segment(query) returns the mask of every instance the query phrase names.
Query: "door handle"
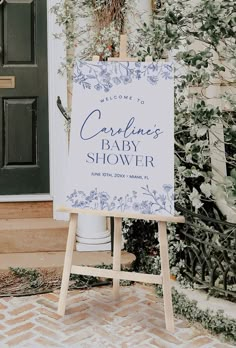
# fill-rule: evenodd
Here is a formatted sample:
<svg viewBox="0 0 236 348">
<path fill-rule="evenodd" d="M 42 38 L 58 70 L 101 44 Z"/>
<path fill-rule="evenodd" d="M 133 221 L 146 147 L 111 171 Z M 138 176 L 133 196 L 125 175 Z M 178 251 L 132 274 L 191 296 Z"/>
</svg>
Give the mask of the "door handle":
<svg viewBox="0 0 236 348">
<path fill-rule="evenodd" d="M 0 5 L 2 5 L 4 1 L 5 0 L 0 0 Z"/>
<path fill-rule="evenodd" d="M 0 76 L 0 89 L 10 89 L 15 88 L 15 76 Z"/>
</svg>

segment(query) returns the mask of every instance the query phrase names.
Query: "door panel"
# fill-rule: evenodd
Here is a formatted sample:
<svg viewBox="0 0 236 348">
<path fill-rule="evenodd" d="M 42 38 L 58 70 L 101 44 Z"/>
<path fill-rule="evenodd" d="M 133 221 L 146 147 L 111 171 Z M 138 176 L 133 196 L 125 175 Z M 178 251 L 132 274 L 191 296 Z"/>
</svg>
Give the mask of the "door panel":
<svg viewBox="0 0 236 348">
<path fill-rule="evenodd" d="M 4 7 L 3 21 L 4 43 L 3 50 L 4 48 L 4 64 L 33 64 L 35 55 L 35 48 L 34 46 L 35 42 L 34 38 L 35 28 L 35 22 L 34 18 L 35 12 L 35 1 L 8 1 L 8 5 Z"/>
<path fill-rule="evenodd" d="M 0 59 L 0 81 L 2 76 L 15 76 L 15 88 L 4 88 L 4 83 L 0 84 L 0 106 L 0 195 L 43 193 L 49 193 L 49 154 L 47 82 L 47 7 L 46 0 L 5 0 L 0 7 L 0 44 L 1 48 Z"/>
<path fill-rule="evenodd" d="M 4 102 L 5 110 L 4 115 L 5 117 L 4 121 L 5 125 L 5 162 L 4 164 L 5 168 L 12 165 L 18 166 L 31 165 L 36 165 L 36 124 L 35 111 L 37 108 L 35 99 L 11 99 L 7 100 L 7 98 Z M 25 127 L 20 127 L 22 123 Z M 14 138 L 14 142 L 10 141 Z"/>
</svg>

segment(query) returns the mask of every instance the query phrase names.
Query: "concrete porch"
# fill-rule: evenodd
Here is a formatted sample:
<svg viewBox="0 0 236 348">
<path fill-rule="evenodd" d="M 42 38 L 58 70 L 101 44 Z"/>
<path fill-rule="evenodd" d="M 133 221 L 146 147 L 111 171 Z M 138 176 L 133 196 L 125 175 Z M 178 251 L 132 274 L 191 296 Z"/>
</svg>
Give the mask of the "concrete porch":
<svg viewBox="0 0 236 348">
<path fill-rule="evenodd" d="M 9 202 L 5 203 L 0 203 L 0 254 L 5 253 L 46 252 L 61 251 L 65 251 L 68 227 L 68 223 L 63 221 L 57 221 L 53 220 L 53 207 L 52 202 Z"/>
<path fill-rule="evenodd" d="M 4 271 L 9 269 L 9 267 L 32 268 L 58 268 L 62 270 L 64 259 L 68 230 L 68 222 L 53 220 L 53 209 L 52 202 L 9 202 L 7 203 L 0 203 L 0 271 Z M 84 265 L 93 266 L 103 264 L 107 265 L 112 264 L 112 257 L 110 251 L 89 252 L 75 252 L 73 258 L 73 263 L 79 265 Z M 122 252 L 122 266 L 130 266 L 135 259 L 134 255 L 130 254 L 126 252 Z"/>
</svg>

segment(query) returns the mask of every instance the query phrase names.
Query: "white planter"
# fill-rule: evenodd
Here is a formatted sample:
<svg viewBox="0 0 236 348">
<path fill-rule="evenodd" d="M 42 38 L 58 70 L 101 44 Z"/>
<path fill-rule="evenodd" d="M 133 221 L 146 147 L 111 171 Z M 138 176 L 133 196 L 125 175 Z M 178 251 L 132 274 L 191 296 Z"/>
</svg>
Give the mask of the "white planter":
<svg viewBox="0 0 236 348">
<path fill-rule="evenodd" d="M 77 243 L 76 244 L 76 250 L 81 251 L 98 251 L 111 250 L 111 241 L 110 232 L 106 228 L 106 218 L 101 216 L 80 215 L 78 221 L 78 228 L 76 238 Z"/>
</svg>

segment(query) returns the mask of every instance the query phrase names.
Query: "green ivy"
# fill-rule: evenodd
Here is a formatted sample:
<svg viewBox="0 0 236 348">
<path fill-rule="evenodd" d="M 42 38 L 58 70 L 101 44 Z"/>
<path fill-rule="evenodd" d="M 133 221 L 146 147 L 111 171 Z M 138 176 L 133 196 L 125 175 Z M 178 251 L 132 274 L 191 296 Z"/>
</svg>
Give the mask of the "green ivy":
<svg viewBox="0 0 236 348">
<path fill-rule="evenodd" d="M 173 289 L 172 294 L 172 299 L 174 312 L 179 315 L 183 316 L 192 322 L 199 322 L 206 329 L 215 334 L 220 334 L 224 336 L 228 340 L 236 342 L 236 320 L 229 318 L 225 316 L 223 311 L 217 311 L 216 313 L 208 309 L 206 310 L 200 309 L 198 306 L 197 301 L 192 301 L 188 299 L 186 295 L 180 293 L 175 289 Z"/>
<path fill-rule="evenodd" d="M 123 234 L 126 241 L 125 245 L 125 249 L 129 252 L 133 253 L 136 257 L 133 266 L 135 271 L 151 274 L 161 274 L 161 268 L 159 246 L 158 238 L 159 238 L 157 223 L 153 221 L 139 220 L 123 219 Z M 179 237 L 173 224 L 168 224 L 168 232 L 169 255 L 171 272 L 180 282 L 186 286 L 190 286 L 190 283 L 185 280 L 182 275 L 184 267 L 184 260 L 182 260 L 181 254 L 185 247 L 184 242 Z"/>
<path fill-rule="evenodd" d="M 40 284 L 40 274 L 36 269 L 24 268 L 16 267 L 18 268 L 10 267 L 10 271 L 16 276 L 18 277 L 25 278 L 29 283 L 29 287 L 32 288 L 38 288 L 38 287 Z"/>
<path fill-rule="evenodd" d="M 169 55 L 175 59 L 175 188 L 176 200 L 185 207 L 195 212 L 200 209 L 200 213 L 214 215 L 212 207 L 215 206 L 215 197 L 216 191 L 213 190 L 210 145 L 209 134 L 212 126 L 220 122 L 224 125 L 226 148 L 226 159 L 228 168 L 232 169 L 236 168 L 236 158 L 235 154 L 236 142 L 235 134 L 236 120 L 236 100 L 230 85 L 236 80 L 236 7 L 234 0 L 211 1 L 201 0 L 196 3 L 189 0 L 166 0 L 165 9 L 161 15 L 154 15 L 150 24 L 143 23 L 143 27 L 139 29 L 136 42 L 136 52 L 140 60 L 144 60 L 147 55 L 151 55 L 155 61 Z M 226 112 L 219 107 L 212 104 L 206 95 L 206 89 L 214 83 L 228 87 L 228 94 L 220 95 L 219 100 L 224 104 L 226 100 L 231 111 Z M 235 207 L 236 198 L 234 180 L 230 174 L 224 185 L 218 183 L 218 189 L 224 191 L 229 205 Z"/>
<path fill-rule="evenodd" d="M 73 55 L 67 55 L 66 60 L 62 62 L 58 73 L 63 73 L 72 69 L 74 64 L 75 59 L 84 59 L 91 60 L 94 55 L 99 55 L 101 60 L 106 60 L 110 57 L 119 54 L 120 40 L 120 34 L 124 32 L 124 27 L 129 28 L 129 24 L 127 20 L 127 14 L 135 13 L 135 0 L 67 0 L 63 1 L 58 1 L 50 10 L 55 16 L 56 23 L 62 28 L 61 34 L 54 34 L 55 38 L 63 40 L 65 49 L 73 51 Z M 83 50 L 76 50 L 82 46 Z M 83 20 L 87 21 L 86 25 Z"/>
<path fill-rule="evenodd" d="M 163 11 L 157 15 L 153 15 L 150 24 L 144 23 L 138 31 L 136 43 L 136 53 L 142 62 L 148 54 L 155 60 L 168 57 L 174 59 L 175 75 L 175 194 L 176 202 L 189 211 L 195 213 L 199 213 L 210 218 L 226 220 L 216 203 L 216 195 L 224 195 L 230 207 L 236 208 L 236 182 L 235 178 L 236 158 L 235 152 L 236 146 L 236 99 L 231 86 L 235 86 L 236 76 L 236 5 L 234 0 L 200 0 L 196 2 L 188 0 L 167 0 Z M 142 221 L 131 221 L 125 227 L 127 243 L 127 249 L 135 253 L 137 257 L 136 268 L 145 269 L 155 273 L 159 258 L 158 242 L 155 237 L 157 233 L 157 227 Z M 213 182 L 211 159 L 211 148 L 210 139 L 211 127 L 219 123 L 224 126 L 226 157 L 228 175 L 222 183 Z M 169 235 L 170 259 L 172 272 L 180 278 L 185 272 L 185 265 L 180 252 L 186 247 L 178 234 L 182 226 L 174 225 L 168 225 Z M 206 94 L 207 88 L 211 88 L 214 83 L 228 88 L 228 92 L 218 96 L 219 105 L 227 103 L 227 110 L 212 103 Z M 204 221 L 194 219 L 194 234 L 200 239 L 205 240 L 204 229 L 208 228 Z M 214 146 L 221 145 L 218 138 Z M 234 257 L 232 252 L 228 257 Z M 183 283 L 188 283 L 187 278 Z"/>
</svg>

